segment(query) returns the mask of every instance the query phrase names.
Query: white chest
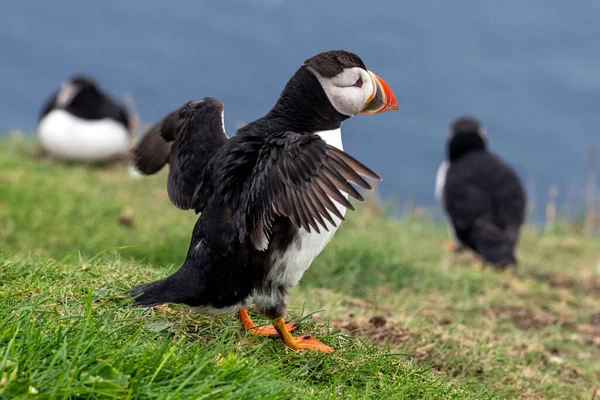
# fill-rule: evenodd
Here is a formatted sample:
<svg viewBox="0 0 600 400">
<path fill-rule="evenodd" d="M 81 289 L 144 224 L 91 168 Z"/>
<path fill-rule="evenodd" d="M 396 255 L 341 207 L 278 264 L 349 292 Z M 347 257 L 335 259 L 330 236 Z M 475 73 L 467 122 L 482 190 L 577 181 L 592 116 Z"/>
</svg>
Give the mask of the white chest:
<svg viewBox="0 0 600 400">
<path fill-rule="evenodd" d="M 440 165 L 437 171 L 435 185 L 435 197 L 438 202 L 443 203 L 443 193 L 446 177 L 447 172 L 449 165 L 450 165 L 448 161 L 443 161 Z M 443 209 L 443 204 L 442 207 Z"/>
<path fill-rule="evenodd" d="M 298 283 L 303 274 L 331 239 L 339 226 L 340 221 L 337 217 L 330 213 L 337 226 L 333 226 L 326 221 L 329 231 L 320 228 L 320 234 L 314 231 L 308 232 L 304 229 L 300 229 L 296 241 L 282 254 L 274 254 L 274 264 L 269 276 L 273 281 L 285 286 L 292 286 Z M 342 146 L 341 129 L 326 131 L 318 133 L 328 144 L 342 150 Z M 342 215 L 345 215 L 347 209 L 343 206 L 332 200 Z"/>
<path fill-rule="evenodd" d="M 436 175 L 435 190 L 435 197 L 439 204 L 441 209 L 444 216 L 448 221 L 448 227 L 449 236 L 453 238 L 457 244 L 456 234 L 453 226 L 446 211 L 446 207 L 444 201 L 444 191 L 448 169 L 450 167 L 450 163 L 446 160 L 441 163 L 439 167 Z"/>
<path fill-rule="evenodd" d="M 85 161 L 100 161 L 127 154 L 130 143 L 130 138 L 126 128 L 121 124 L 111 119 L 96 120 L 92 121 L 76 117 L 63 110 L 53 110 L 40 121 L 38 128 L 38 133 L 41 144 L 50 154 L 63 159 Z"/>
</svg>

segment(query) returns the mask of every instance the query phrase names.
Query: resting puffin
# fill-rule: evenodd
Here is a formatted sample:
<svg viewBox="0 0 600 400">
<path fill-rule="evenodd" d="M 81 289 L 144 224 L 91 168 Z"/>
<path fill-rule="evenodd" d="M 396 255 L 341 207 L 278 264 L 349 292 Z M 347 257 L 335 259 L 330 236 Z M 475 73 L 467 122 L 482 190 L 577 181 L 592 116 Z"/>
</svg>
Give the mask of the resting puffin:
<svg viewBox="0 0 600 400">
<path fill-rule="evenodd" d="M 130 148 L 131 134 L 130 116 L 125 108 L 105 94 L 91 78 L 81 75 L 76 75 L 66 82 L 54 93 L 50 97 L 43 106 L 39 117 L 38 132 L 39 139 L 44 150 L 54 157 L 68 161 L 101 162 L 127 155 Z"/>
<path fill-rule="evenodd" d="M 225 132 L 223 122 L 223 104 L 215 98 L 206 98 L 201 102 L 189 102 L 166 116 L 150 129 L 134 149 L 134 165 L 143 174 L 153 174 L 169 162 L 168 193 L 171 200 L 180 209 L 193 209 L 200 214 L 194 228 L 186 260 L 177 272 L 163 280 L 138 286 L 130 291 L 136 305 L 153 306 L 168 302 L 186 304 L 196 311 L 217 315 L 237 312 L 243 328 L 264 336 L 280 336 L 285 345 L 294 350 L 307 349 L 329 352 L 334 350 L 311 336 L 293 338 L 289 332 L 295 326 L 284 322 L 288 292 L 301 278 L 314 259 L 331 239 L 348 208 L 353 209 L 346 196 L 364 200 L 351 183 L 366 189 L 372 188 L 361 176 L 380 180 L 378 175 L 343 151 L 340 126 L 343 121 L 357 114 L 374 114 L 398 109 L 394 93 L 383 80 L 367 69 L 359 56 L 342 49 L 321 53 L 307 60 L 288 81 L 275 105 L 266 115 L 241 128 L 229 139 Z M 245 309 L 253 303 L 259 312 L 273 321 L 273 326 L 260 329 L 255 327 Z"/>
<path fill-rule="evenodd" d="M 487 150 L 487 141 L 484 129 L 479 121 L 470 117 L 460 117 L 451 124 L 449 136 L 447 140 L 447 160 L 440 165 L 436 178 L 435 194 L 452 226 L 452 232 L 457 246 L 471 249 L 486 262 L 503 268 L 517 263 L 515 248 L 525 216 L 525 191 L 516 172 L 500 158 Z"/>
</svg>

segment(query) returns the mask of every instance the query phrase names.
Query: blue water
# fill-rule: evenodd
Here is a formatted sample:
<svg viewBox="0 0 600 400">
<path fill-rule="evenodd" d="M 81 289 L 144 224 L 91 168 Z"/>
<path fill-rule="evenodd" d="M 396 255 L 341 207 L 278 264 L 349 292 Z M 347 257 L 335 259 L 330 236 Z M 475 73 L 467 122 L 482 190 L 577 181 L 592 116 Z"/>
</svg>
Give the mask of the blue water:
<svg viewBox="0 0 600 400">
<path fill-rule="evenodd" d="M 385 177 L 381 189 L 386 197 L 428 205 L 433 204 L 433 184 L 436 170 L 443 157 L 444 142 L 450 120 L 462 113 L 473 113 L 485 123 L 493 149 L 516 166 L 538 203 L 544 201 L 550 184 L 558 184 L 562 200 L 581 197 L 586 178 L 586 156 L 589 145 L 600 145 L 600 3 L 596 0 L 478 0 L 402 2 L 395 0 L 371 2 L 352 0 L 290 0 L 186 1 L 105 0 L 101 2 L 75 2 L 71 0 L 54 0 L 50 2 L 3 2 L 0 13 L 0 132 L 16 128 L 33 131 L 40 105 L 64 78 L 79 71 L 96 77 L 107 91 L 119 97 L 127 90 L 132 92 L 143 121 L 149 123 L 188 100 L 211 96 L 220 98 L 226 105 L 226 129 L 232 133 L 238 124 L 258 118 L 271 107 L 286 81 L 305 59 L 326 49 L 342 48 L 359 53 L 368 67 L 387 81 L 393 89 L 401 107 L 398 112 L 374 116 L 357 116 L 344 124 L 345 149 Z"/>
</svg>

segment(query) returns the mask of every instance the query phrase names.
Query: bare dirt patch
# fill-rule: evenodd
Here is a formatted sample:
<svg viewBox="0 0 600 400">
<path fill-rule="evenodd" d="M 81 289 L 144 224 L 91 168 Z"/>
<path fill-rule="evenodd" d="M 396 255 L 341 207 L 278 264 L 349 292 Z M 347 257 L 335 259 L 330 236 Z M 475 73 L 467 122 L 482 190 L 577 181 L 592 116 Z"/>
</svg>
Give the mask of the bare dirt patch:
<svg viewBox="0 0 600 400">
<path fill-rule="evenodd" d="M 585 339 L 586 344 L 595 346 L 600 348 L 600 313 L 597 313 L 590 316 L 589 323 L 585 324 L 581 324 L 577 325 L 577 331 L 582 334 Z"/>
<path fill-rule="evenodd" d="M 540 329 L 556 323 L 566 322 L 566 319 L 547 311 L 541 310 L 535 310 L 526 307 L 512 306 L 503 306 L 498 308 L 486 309 L 483 313 L 489 315 L 490 313 L 496 316 L 509 315 L 511 320 L 516 327 L 522 330 L 536 329 Z"/>
<path fill-rule="evenodd" d="M 550 287 L 558 289 L 565 289 L 581 291 L 588 293 L 600 294 L 600 278 L 596 277 L 592 277 L 583 281 L 579 281 L 568 277 L 559 273 L 555 273 L 551 274 L 532 274 L 533 278 L 541 282 L 546 282 Z"/>
<path fill-rule="evenodd" d="M 550 274 L 552 275 L 548 276 L 547 281 L 550 286 L 554 288 L 561 288 L 570 289 L 576 286 L 576 282 L 575 281 L 564 276 L 560 274 Z"/>
<path fill-rule="evenodd" d="M 376 315 L 369 319 L 349 317 L 347 320 L 336 320 L 331 322 L 332 326 L 337 327 L 341 332 L 355 336 L 367 338 L 378 344 L 388 344 L 392 346 L 408 342 L 413 335 L 406 329 L 401 328 L 392 322 L 388 322 L 386 318 L 380 315 Z"/>
</svg>

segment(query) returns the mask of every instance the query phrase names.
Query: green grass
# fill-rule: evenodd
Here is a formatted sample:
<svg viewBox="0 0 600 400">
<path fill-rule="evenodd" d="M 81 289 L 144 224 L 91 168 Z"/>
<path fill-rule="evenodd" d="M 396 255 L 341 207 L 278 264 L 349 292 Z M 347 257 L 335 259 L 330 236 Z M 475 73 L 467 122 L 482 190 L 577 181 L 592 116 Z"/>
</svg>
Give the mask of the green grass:
<svg viewBox="0 0 600 400">
<path fill-rule="evenodd" d="M 470 256 L 451 256 L 441 249 L 447 230 L 424 217 L 409 217 L 400 221 L 377 216 L 365 209 L 352 214 L 291 295 L 289 319 L 301 323 L 298 334 L 312 333 L 337 351 L 329 355 L 290 351 L 277 340 L 259 338 L 243 332 L 234 317 L 212 318 L 188 312 L 184 307 L 170 305 L 160 310 L 131 308 L 125 292 L 137 284 L 164 277 L 182 264 L 196 217 L 169 204 L 165 189 L 165 173 L 139 180 L 130 179 L 124 166 L 105 167 L 59 165 L 26 156 L 27 142 L 5 139 L 0 144 L 0 398 L 105 398 L 284 399 L 309 398 L 462 399 L 525 398 L 589 399 L 600 384 L 600 280 L 595 269 L 600 260 L 600 241 L 581 237 L 566 229 L 541 235 L 528 226 L 518 249 L 522 264 L 507 285 L 500 273 L 485 269 L 480 273 L 470 266 Z M 132 225 L 118 223 L 122 213 L 131 216 Z"/>
</svg>

